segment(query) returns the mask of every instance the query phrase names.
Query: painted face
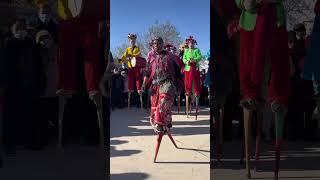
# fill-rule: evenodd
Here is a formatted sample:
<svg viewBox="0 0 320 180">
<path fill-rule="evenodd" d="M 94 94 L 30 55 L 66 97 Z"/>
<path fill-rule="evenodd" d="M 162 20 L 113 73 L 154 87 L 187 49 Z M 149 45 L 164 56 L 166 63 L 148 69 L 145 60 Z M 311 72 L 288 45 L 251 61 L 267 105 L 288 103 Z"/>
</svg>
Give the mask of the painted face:
<svg viewBox="0 0 320 180">
<path fill-rule="evenodd" d="M 189 41 L 188 46 L 190 48 L 194 48 L 194 42 L 193 41 Z"/>
<path fill-rule="evenodd" d="M 163 49 L 163 42 L 162 42 L 159 40 L 154 40 L 153 43 L 152 48 L 153 46 L 153 50 L 155 50 L 157 52 L 161 52 Z"/>
<path fill-rule="evenodd" d="M 136 40 L 135 38 L 131 38 L 130 37 L 129 42 L 131 46 L 135 46 Z"/>
</svg>

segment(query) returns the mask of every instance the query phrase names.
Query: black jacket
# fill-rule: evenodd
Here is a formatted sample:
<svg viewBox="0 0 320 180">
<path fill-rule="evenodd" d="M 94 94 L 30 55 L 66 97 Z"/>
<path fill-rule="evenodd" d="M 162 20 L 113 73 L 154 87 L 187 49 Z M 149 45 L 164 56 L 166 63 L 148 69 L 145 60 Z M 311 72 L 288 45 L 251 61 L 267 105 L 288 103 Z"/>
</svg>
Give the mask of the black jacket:
<svg viewBox="0 0 320 180">
<path fill-rule="evenodd" d="M 57 43 L 58 37 L 58 26 L 56 22 L 52 19 L 50 19 L 48 23 L 44 23 L 40 20 L 38 16 L 36 16 L 29 22 L 29 26 L 33 27 L 35 30 L 35 32 L 33 33 L 36 33 L 42 30 L 45 30 L 49 32 L 52 36 L 55 42 Z"/>
<path fill-rule="evenodd" d="M 4 57 L 2 62 L 5 70 L 3 79 L 2 84 L 6 89 L 12 93 L 28 93 L 28 95 L 33 95 L 37 96 L 44 92 L 45 84 L 45 74 L 44 74 L 40 56 L 38 50 L 37 46 L 31 38 L 27 38 L 23 40 L 16 39 L 15 37 L 9 37 L 4 44 Z"/>
</svg>

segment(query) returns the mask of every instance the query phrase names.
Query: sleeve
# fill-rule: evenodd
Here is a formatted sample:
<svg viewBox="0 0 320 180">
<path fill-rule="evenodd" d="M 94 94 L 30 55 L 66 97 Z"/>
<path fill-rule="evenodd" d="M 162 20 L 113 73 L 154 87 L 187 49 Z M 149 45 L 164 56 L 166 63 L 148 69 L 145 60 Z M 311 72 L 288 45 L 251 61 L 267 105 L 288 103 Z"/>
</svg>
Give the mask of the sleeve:
<svg viewBox="0 0 320 180">
<path fill-rule="evenodd" d="M 199 49 L 196 49 L 195 52 L 195 58 L 194 59 L 197 63 L 201 61 L 202 59 L 202 55 Z"/>
<path fill-rule="evenodd" d="M 152 70 L 152 66 L 150 62 L 151 61 L 147 61 L 145 69 L 143 71 L 143 76 L 149 78 L 150 78 Z"/>
<path fill-rule="evenodd" d="M 184 52 L 183 57 L 183 62 L 184 64 L 188 64 L 189 60 L 188 61 L 188 56 L 187 53 L 188 55 L 187 51 L 188 52 L 187 48 Z"/>
<path fill-rule="evenodd" d="M 123 53 L 120 59 L 120 63 L 123 63 L 127 57 L 128 53 L 128 49 L 127 47 L 124 53 Z"/>
</svg>

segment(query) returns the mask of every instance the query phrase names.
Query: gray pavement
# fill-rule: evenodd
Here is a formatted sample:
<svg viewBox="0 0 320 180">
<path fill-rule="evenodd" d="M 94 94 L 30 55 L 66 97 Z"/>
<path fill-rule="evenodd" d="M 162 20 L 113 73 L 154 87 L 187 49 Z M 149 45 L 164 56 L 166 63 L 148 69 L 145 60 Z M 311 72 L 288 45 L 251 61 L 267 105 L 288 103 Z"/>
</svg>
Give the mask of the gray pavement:
<svg viewBox="0 0 320 180">
<path fill-rule="evenodd" d="M 111 148 L 110 158 L 111 172 L 111 180 L 120 180 L 124 179 L 137 180 L 143 180 L 147 179 L 154 180 L 210 180 L 210 170 L 209 166 L 210 156 L 210 137 L 209 114 L 209 108 L 202 108 L 197 121 L 193 115 L 189 119 L 183 114 L 178 115 L 177 112 L 174 112 L 173 119 L 173 136 L 178 146 L 182 149 L 176 149 L 167 136 L 163 137 L 158 156 L 157 163 L 153 163 L 153 159 L 155 151 L 156 136 L 149 123 L 149 118 L 145 110 L 137 109 L 125 109 L 113 111 L 111 115 L 111 133 L 110 131 L 111 138 L 110 142 Z"/>
<path fill-rule="evenodd" d="M 279 180 L 320 180 L 320 142 L 308 142 L 298 141 L 296 142 L 284 142 L 281 153 Z M 240 155 L 242 151 L 242 146 L 240 141 L 236 141 L 223 144 L 225 145 L 223 147 L 222 163 L 217 163 L 214 158 L 215 162 L 213 168 L 210 173 L 212 180 L 243 180 L 247 179 L 246 176 L 245 165 L 240 163 Z M 251 166 L 252 179 L 273 180 L 274 154 L 274 148 L 272 143 L 263 143 L 260 164 L 258 173 L 253 171 L 254 163 L 254 156 L 253 156 Z M 254 152 L 254 144 L 252 147 L 252 155 Z"/>
</svg>

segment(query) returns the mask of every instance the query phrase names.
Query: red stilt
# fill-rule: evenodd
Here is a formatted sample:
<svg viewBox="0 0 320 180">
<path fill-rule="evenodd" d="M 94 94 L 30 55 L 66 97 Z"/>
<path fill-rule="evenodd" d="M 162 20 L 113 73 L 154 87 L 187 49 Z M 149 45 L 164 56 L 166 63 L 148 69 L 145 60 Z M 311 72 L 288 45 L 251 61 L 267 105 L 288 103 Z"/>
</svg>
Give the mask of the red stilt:
<svg viewBox="0 0 320 180">
<path fill-rule="evenodd" d="M 170 132 L 167 132 L 167 134 L 171 141 L 174 145 L 177 149 L 178 147 L 175 142 Z"/>
<path fill-rule="evenodd" d="M 157 158 L 157 157 L 160 146 L 162 140 L 163 134 L 161 133 L 159 134 L 158 135 L 156 147 L 156 150 L 154 160 L 155 163 Z"/>
<path fill-rule="evenodd" d="M 280 153 L 280 147 L 282 143 L 282 139 L 276 139 L 276 144 L 275 146 L 276 150 L 275 154 L 276 152 L 275 157 L 276 155 L 275 159 L 276 158 L 275 164 L 274 175 L 274 180 L 278 180 L 279 169 Z"/>
</svg>

